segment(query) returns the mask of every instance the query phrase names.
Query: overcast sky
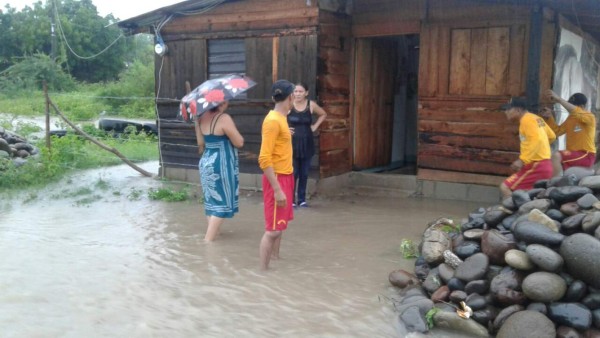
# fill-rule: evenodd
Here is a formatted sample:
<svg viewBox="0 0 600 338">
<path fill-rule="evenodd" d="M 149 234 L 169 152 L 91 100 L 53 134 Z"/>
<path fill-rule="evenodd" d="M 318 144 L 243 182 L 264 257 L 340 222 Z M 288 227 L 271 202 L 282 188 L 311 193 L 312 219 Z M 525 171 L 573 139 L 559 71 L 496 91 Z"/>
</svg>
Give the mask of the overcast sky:
<svg viewBox="0 0 600 338">
<path fill-rule="evenodd" d="M 100 15 L 105 16 L 111 13 L 116 17 L 122 20 L 148 12 L 161 7 L 169 6 L 169 5 L 183 1 L 184 0 L 91 0 L 97 8 Z M 7 3 L 12 7 L 20 10 L 27 5 L 31 6 L 37 0 L 0 0 L 0 7 L 4 8 Z M 41 0 L 44 3 L 48 0 Z"/>
</svg>

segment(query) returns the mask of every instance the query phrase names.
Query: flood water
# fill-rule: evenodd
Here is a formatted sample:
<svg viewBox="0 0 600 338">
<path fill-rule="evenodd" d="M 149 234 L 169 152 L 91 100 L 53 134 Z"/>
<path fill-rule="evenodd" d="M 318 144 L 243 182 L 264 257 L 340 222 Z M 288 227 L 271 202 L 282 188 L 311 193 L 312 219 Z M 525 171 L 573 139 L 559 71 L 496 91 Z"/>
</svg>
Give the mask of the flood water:
<svg viewBox="0 0 600 338">
<path fill-rule="evenodd" d="M 164 182 L 143 177 L 126 165 L 81 172 L 40 192 L 26 192 L 16 196 L 0 196 L 0 337 L 332 337 L 399 337 L 395 313 L 389 299 L 397 293 L 387 280 L 390 271 L 400 268 L 412 270 L 413 261 L 402 258 L 398 248 L 403 238 L 418 240 L 427 223 L 442 216 L 460 220 L 479 205 L 466 202 L 348 196 L 314 199 L 309 209 L 296 210 L 296 218 L 284 234 L 281 249 L 282 260 L 270 262 L 272 269 L 264 273 L 259 270 L 258 245 L 263 232 L 261 196 L 256 192 L 243 192 L 239 215 L 225 222 L 220 237 L 212 244 L 203 243 L 206 222 L 201 205 L 196 201 L 170 203 L 149 200 L 146 190 L 165 186 Z M 157 173 L 158 162 L 142 164 L 142 168 Z"/>
</svg>

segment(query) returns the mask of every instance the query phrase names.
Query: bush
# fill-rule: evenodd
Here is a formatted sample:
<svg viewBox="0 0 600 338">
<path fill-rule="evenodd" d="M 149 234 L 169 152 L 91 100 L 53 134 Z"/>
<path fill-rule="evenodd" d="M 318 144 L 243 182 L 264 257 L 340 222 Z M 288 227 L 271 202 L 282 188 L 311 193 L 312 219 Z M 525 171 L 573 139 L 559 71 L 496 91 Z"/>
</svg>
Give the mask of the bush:
<svg viewBox="0 0 600 338">
<path fill-rule="evenodd" d="M 139 61 L 135 61 L 122 73 L 118 82 L 112 82 L 105 85 L 98 91 L 98 95 L 105 98 L 102 100 L 109 106 L 113 112 L 118 112 L 119 116 L 141 118 L 154 118 L 154 67 L 152 63 L 143 63 Z"/>
<path fill-rule="evenodd" d="M 63 71 L 59 64 L 53 61 L 48 55 L 42 54 L 35 54 L 12 66 L 5 70 L 0 78 L 0 91 L 13 92 L 21 90 L 37 90 L 42 89 L 45 80 L 49 90 L 62 91 L 75 89 L 76 83 L 74 79 L 68 74 Z"/>
</svg>

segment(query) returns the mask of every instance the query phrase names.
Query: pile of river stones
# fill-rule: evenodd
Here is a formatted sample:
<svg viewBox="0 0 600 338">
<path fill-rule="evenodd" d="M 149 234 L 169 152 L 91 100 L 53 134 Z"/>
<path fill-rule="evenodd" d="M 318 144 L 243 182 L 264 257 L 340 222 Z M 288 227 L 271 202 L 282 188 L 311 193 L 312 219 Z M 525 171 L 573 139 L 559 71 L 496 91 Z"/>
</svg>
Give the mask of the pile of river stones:
<svg viewBox="0 0 600 338">
<path fill-rule="evenodd" d="M 0 162 L 12 161 L 15 166 L 20 166 L 27 162 L 27 158 L 31 156 L 39 154 L 39 149 L 27 141 L 26 138 L 0 127 Z M 0 165 L 0 171 L 4 166 Z"/>
<path fill-rule="evenodd" d="M 424 232 L 413 272 L 397 270 L 390 273 L 389 282 L 398 288 L 398 296 L 392 297 L 404 331 L 428 334 L 428 311 L 435 327 L 456 331 L 465 336 L 508 338 L 600 337 L 600 174 L 590 169 L 570 168 L 562 177 L 537 182 L 533 189 L 516 191 L 498 205 L 474 210 L 459 226 L 444 218 L 431 223 Z M 465 305 L 471 309 L 466 318 L 459 316 Z M 447 231 L 460 226 L 460 231 Z M 434 306 L 439 310 L 429 312 Z"/>
</svg>

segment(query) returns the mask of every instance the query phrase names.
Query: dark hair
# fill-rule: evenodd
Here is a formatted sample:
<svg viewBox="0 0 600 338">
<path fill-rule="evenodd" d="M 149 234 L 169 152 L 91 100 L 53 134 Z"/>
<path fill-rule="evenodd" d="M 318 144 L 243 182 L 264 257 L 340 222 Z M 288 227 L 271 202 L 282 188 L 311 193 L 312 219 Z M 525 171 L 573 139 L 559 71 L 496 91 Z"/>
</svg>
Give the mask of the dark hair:
<svg viewBox="0 0 600 338">
<path fill-rule="evenodd" d="M 307 84 L 304 82 L 300 81 L 295 84 L 296 86 L 300 86 L 304 88 L 305 90 L 305 91 L 309 92 L 309 88 Z"/>
<path fill-rule="evenodd" d="M 220 108 L 220 106 L 224 103 L 228 101 L 224 101 L 222 102 L 221 102 L 217 105 L 214 107 L 209 109 L 208 111 L 212 113 L 217 112 Z"/>
<path fill-rule="evenodd" d="M 587 98 L 584 94 L 580 93 L 574 93 L 568 100 L 568 102 L 576 106 L 585 106 L 587 103 Z"/>
<path fill-rule="evenodd" d="M 280 102 L 284 101 L 293 93 L 295 86 L 290 82 L 286 80 L 279 80 L 274 83 L 273 82 L 272 91 L 272 97 L 275 102 Z"/>
</svg>

